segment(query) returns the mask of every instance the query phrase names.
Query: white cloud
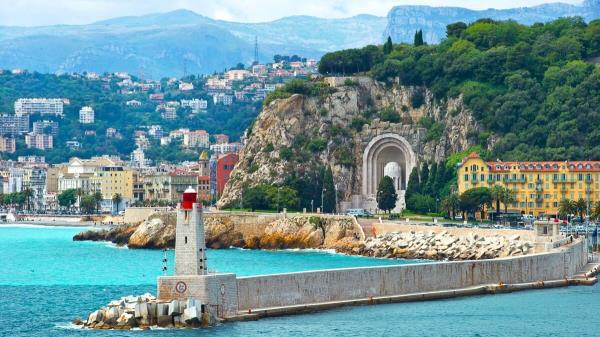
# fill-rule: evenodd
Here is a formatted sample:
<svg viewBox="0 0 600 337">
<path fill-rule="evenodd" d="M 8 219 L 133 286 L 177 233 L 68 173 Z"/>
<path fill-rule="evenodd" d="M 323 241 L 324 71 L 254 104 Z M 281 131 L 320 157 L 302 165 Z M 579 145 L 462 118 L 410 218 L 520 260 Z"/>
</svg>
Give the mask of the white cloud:
<svg viewBox="0 0 600 337">
<path fill-rule="evenodd" d="M 411 0 L 250 0 L 51 0 L 0 0 L 0 25 L 15 25 L 32 26 L 58 24 L 81 24 L 126 15 L 142 15 L 184 8 L 212 18 L 226 20 L 254 22 L 267 21 L 290 15 L 308 15 L 334 18 L 345 17 L 364 13 L 385 16 L 391 7 L 399 5 L 461 6 L 475 9 L 531 6 L 547 2 L 549 0 L 526 0 L 522 1 L 510 0 L 427 0 L 423 1 Z M 579 4 L 582 0 L 561 0 L 566 3 Z"/>
</svg>

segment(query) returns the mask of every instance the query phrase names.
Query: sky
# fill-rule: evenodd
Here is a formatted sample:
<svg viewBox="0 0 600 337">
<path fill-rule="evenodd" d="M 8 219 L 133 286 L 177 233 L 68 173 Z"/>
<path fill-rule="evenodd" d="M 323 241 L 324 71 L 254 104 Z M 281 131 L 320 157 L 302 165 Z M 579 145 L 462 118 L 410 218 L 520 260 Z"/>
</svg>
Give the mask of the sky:
<svg viewBox="0 0 600 337">
<path fill-rule="evenodd" d="M 525 0 L 521 1 L 511 0 L 393 0 L 0 0 L 0 26 L 36 26 L 60 24 L 82 24 L 122 16 L 134 16 L 180 9 L 187 9 L 212 18 L 231 21 L 254 22 L 268 21 L 291 15 L 308 15 L 331 18 L 347 17 L 359 14 L 369 14 L 385 16 L 391 7 L 398 5 L 458 6 L 474 9 L 519 7 L 535 5 L 555 1 L 549 0 Z M 583 0 L 559 0 L 566 3 L 579 4 Z"/>
</svg>

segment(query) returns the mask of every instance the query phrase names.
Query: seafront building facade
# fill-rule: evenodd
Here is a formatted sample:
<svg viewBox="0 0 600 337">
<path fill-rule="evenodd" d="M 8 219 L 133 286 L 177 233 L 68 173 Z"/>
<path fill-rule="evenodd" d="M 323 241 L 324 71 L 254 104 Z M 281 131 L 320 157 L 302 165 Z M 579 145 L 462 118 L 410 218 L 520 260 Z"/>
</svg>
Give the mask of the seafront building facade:
<svg viewBox="0 0 600 337">
<path fill-rule="evenodd" d="M 592 208 L 596 202 L 600 201 L 600 161 L 540 161 L 522 162 L 484 161 L 477 153 L 472 153 L 458 165 L 457 180 L 459 194 L 476 187 L 485 187 L 502 186 L 513 191 L 517 201 L 509 205 L 507 209 L 525 214 L 553 216 L 558 214 L 560 201 L 564 199 L 576 201 L 582 198 L 588 204 L 588 208 Z"/>
</svg>

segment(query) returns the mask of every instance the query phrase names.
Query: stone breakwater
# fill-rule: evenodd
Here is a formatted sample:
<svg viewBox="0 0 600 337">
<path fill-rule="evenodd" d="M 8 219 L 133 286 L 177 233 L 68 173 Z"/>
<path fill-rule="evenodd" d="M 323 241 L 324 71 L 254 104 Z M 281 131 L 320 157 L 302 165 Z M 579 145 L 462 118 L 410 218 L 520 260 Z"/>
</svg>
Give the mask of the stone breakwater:
<svg viewBox="0 0 600 337">
<path fill-rule="evenodd" d="M 362 246 L 353 248 L 353 253 L 373 257 L 417 259 L 442 260 L 472 260 L 489 259 L 513 256 L 519 256 L 533 253 L 533 244 L 528 241 L 522 241 L 519 235 L 505 236 L 497 235 L 483 236 L 475 234 L 460 236 L 453 235 L 446 232 L 437 233 L 429 232 L 395 232 L 371 238 L 367 238 Z"/>
<path fill-rule="evenodd" d="M 182 301 L 175 300 L 165 303 L 158 302 L 155 297 L 150 294 L 146 294 L 139 296 L 127 296 L 117 300 L 113 300 L 105 306 L 89 314 L 86 321 L 77 320 L 73 323 L 86 328 L 95 329 L 123 329 L 125 330 L 134 328 L 149 329 L 152 327 L 185 328 L 207 327 L 216 323 L 217 319 L 206 306 L 193 299 Z"/>
</svg>

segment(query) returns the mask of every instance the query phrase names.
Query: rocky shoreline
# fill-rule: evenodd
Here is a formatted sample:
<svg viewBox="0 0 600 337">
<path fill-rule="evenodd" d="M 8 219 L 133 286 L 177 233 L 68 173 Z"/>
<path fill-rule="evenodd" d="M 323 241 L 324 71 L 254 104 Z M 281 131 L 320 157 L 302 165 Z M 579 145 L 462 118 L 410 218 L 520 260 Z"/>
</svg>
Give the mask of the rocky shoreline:
<svg viewBox="0 0 600 337">
<path fill-rule="evenodd" d="M 333 249 L 337 252 L 352 255 L 387 258 L 442 260 L 476 260 L 525 255 L 533 252 L 533 244 L 517 235 L 502 235 L 498 234 L 482 235 L 473 234 L 457 235 L 445 232 L 435 233 L 431 231 L 414 231 L 396 232 L 369 238 L 365 238 L 357 222 L 349 217 L 320 216 L 299 215 L 270 219 L 263 225 L 236 226 L 230 216 L 208 216 L 204 218 L 207 247 L 215 249 L 234 247 L 250 249 Z M 122 225 L 109 230 L 95 230 L 79 233 L 72 239 L 79 240 L 108 241 L 131 248 L 148 248 L 152 249 L 173 248 L 175 241 L 175 214 L 166 212 L 154 214 L 141 224 L 131 225 Z"/>
</svg>

